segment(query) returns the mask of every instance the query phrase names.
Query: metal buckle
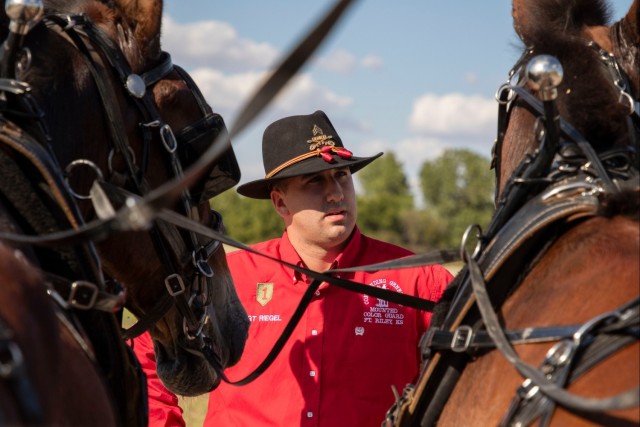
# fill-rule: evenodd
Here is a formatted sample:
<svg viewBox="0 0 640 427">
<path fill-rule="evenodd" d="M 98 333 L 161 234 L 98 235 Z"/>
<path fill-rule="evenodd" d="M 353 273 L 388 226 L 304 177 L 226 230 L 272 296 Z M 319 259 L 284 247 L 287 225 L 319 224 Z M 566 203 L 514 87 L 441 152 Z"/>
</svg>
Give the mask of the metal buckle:
<svg viewBox="0 0 640 427">
<path fill-rule="evenodd" d="M 93 283 L 85 281 L 76 281 L 71 284 L 71 288 L 67 303 L 71 306 L 78 309 L 87 310 L 93 308 L 99 292 L 98 287 Z"/>
<path fill-rule="evenodd" d="M 163 144 L 166 150 L 170 153 L 174 153 L 177 148 L 177 141 L 173 132 L 171 128 L 168 124 L 163 124 L 160 129 L 160 136 Z"/>
<path fill-rule="evenodd" d="M 185 287 L 183 282 L 182 277 L 175 273 L 170 275 L 165 278 L 165 284 L 167 289 L 170 296 L 174 297 L 183 294 L 185 291 Z"/>
<path fill-rule="evenodd" d="M 454 332 L 453 337 L 451 343 L 451 350 L 455 352 L 465 352 L 469 347 L 469 345 L 473 336 L 473 331 L 471 327 L 466 325 L 462 325 L 457 328 Z"/>
<path fill-rule="evenodd" d="M 211 267 L 207 261 L 208 255 L 207 251 L 205 247 L 202 246 L 196 250 L 192 251 L 192 261 L 193 265 L 197 268 L 198 272 L 205 276 L 209 278 L 213 277 L 214 273 Z"/>
</svg>

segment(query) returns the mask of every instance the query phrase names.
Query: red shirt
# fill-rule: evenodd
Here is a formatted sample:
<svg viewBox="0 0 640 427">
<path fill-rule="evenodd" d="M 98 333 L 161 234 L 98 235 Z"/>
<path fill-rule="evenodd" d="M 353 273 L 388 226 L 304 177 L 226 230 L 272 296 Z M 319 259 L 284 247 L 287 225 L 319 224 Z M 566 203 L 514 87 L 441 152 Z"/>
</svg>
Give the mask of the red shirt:
<svg viewBox="0 0 640 427">
<path fill-rule="evenodd" d="M 419 372 L 419 339 L 430 323 L 430 314 L 323 283 L 281 353 L 267 370 L 251 384 L 238 387 L 223 383 L 210 394 L 208 412 L 203 426 L 247 427 L 264 426 L 364 427 L 379 426 L 394 400 L 392 385 L 401 393 L 406 384 L 415 381 Z M 311 280 L 278 263 L 245 251 L 228 253 L 227 258 L 237 291 L 251 322 L 247 344 L 240 362 L 225 372 L 231 381 L 243 378 L 262 362 L 277 340 Z M 453 276 L 441 265 L 388 271 L 345 273 L 341 277 L 358 282 L 437 301 Z M 333 268 L 343 268 L 376 263 L 413 254 L 400 247 L 365 237 L 356 229 L 348 245 L 335 261 Z M 303 265 L 285 233 L 282 237 L 255 245 L 253 249 L 293 264 Z"/>
<path fill-rule="evenodd" d="M 182 410 L 178 404 L 178 398 L 165 387 L 158 377 L 156 371 L 155 354 L 151 337 L 148 332 L 134 339 L 133 349 L 141 364 L 142 369 L 147 377 L 149 412 L 149 427 L 185 427 L 185 422 L 182 417 Z"/>
</svg>

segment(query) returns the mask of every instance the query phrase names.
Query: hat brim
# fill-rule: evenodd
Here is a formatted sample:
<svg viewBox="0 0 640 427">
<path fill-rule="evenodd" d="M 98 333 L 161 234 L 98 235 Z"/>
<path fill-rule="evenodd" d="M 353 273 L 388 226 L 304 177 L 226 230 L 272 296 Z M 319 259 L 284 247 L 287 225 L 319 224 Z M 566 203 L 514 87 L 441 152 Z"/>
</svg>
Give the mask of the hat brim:
<svg viewBox="0 0 640 427">
<path fill-rule="evenodd" d="M 381 152 L 371 157 L 352 157 L 348 160 L 334 155 L 334 162 L 328 163 L 320 157 L 314 157 L 288 167 L 272 177 L 268 179 L 260 179 L 243 184 L 237 187 L 236 191 L 240 194 L 247 197 L 257 199 L 270 199 L 270 186 L 275 182 L 281 179 L 316 173 L 335 168 L 348 167 L 354 173 L 361 169 L 382 155 L 384 153 Z"/>
</svg>

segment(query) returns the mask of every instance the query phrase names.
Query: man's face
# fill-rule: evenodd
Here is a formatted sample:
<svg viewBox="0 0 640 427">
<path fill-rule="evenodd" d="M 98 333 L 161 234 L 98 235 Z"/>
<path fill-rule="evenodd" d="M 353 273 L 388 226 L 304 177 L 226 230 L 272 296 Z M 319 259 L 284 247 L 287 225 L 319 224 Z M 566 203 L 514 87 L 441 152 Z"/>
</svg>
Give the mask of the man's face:
<svg viewBox="0 0 640 427">
<path fill-rule="evenodd" d="M 299 238 L 327 249 L 342 245 L 350 235 L 355 226 L 357 214 L 355 192 L 351 173 L 348 167 L 327 170 L 319 173 L 289 178 L 271 193 L 272 200 L 277 211 L 283 218 L 290 234 L 294 233 Z"/>
</svg>

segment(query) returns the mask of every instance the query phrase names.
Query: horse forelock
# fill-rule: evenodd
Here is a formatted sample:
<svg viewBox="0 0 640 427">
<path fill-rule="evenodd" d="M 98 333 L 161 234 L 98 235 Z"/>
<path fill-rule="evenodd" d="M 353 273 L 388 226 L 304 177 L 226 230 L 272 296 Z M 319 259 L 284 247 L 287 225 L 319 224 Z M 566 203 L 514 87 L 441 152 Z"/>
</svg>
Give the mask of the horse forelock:
<svg viewBox="0 0 640 427">
<path fill-rule="evenodd" d="M 556 0 L 513 0 L 512 14 L 514 22 L 514 28 L 523 42 L 528 45 L 536 44 L 537 40 L 546 38 L 549 33 L 556 34 L 564 33 L 573 34 L 577 33 L 587 26 L 603 26 L 609 24 L 611 13 L 609 5 L 603 0 L 580 0 L 576 1 Z"/>
<path fill-rule="evenodd" d="M 155 43 L 149 40 L 152 36 L 137 30 L 142 22 L 153 21 L 153 18 L 146 16 L 140 11 L 134 20 L 130 15 L 131 11 L 127 8 L 122 8 L 96 0 L 47 0 L 45 4 L 46 13 L 73 14 L 82 14 L 86 16 L 104 32 L 121 50 L 133 71 L 139 73 L 146 71 L 146 66 L 149 58 L 153 59 L 159 56 L 159 38 L 160 34 L 159 30 L 148 24 L 144 27 L 152 29 L 148 31 L 157 30 L 155 35 L 158 39 Z M 161 12 L 162 8 L 160 4 L 157 14 Z"/>
<path fill-rule="evenodd" d="M 514 26 L 522 39 L 533 51 L 533 55 L 546 54 L 554 56 L 561 62 L 564 72 L 564 79 L 559 87 L 558 108 L 561 116 L 570 123 L 598 150 L 620 144 L 627 144 L 629 140 L 626 119 L 628 108 L 619 102 L 619 94 L 614 85 L 612 77 L 596 51 L 587 44 L 594 34 L 603 34 L 599 27 L 609 21 L 609 13 L 607 4 L 599 0 L 586 0 L 574 2 L 551 0 L 541 0 L 534 2 L 514 2 Z M 609 38 L 609 31 L 605 31 L 607 40 L 600 40 L 600 44 L 613 45 Z"/>
</svg>

